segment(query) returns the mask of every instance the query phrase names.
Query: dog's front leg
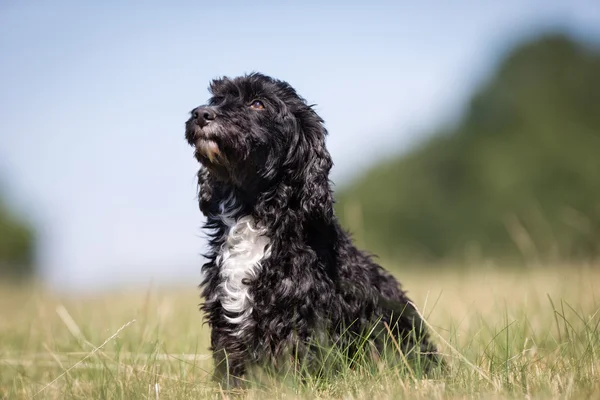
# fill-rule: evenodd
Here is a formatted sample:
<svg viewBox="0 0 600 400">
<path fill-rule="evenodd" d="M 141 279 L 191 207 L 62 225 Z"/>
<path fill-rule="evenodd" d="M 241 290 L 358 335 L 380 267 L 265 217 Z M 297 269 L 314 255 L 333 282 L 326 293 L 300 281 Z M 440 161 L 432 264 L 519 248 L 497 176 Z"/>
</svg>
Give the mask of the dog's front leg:
<svg viewBox="0 0 600 400">
<path fill-rule="evenodd" d="M 211 336 L 211 345 L 213 353 L 213 358 L 215 366 L 214 378 L 217 383 L 221 384 L 223 388 L 230 389 L 240 387 L 244 380 L 244 376 L 248 359 L 247 352 L 241 343 L 240 339 L 230 335 L 226 332 L 213 328 Z"/>
</svg>

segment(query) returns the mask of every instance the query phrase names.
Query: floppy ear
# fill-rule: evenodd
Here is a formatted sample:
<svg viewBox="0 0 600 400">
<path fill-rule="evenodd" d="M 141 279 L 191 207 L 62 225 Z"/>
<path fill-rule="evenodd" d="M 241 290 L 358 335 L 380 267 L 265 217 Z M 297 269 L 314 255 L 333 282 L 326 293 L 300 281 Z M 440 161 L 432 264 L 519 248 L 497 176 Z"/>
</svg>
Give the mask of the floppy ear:
<svg viewBox="0 0 600 400">
<path fill-rule="evenodd" d="M 324 218 L 328 221 L 333 217 L 333 199 L 329 179 L 329 173 L 333 165 L 330 155 L 325 146 L 325 137 L 327 133 L 323 125 L 323 121 L 309 106 L 307 108 L 296 113 L 294 143 L 291 147 L 288 156 L 288 160 L 293 161 L 290 166 L 292 170 L 292 181 L 297 183 L 299 190 L 297 194 L 301 209 L 308 215 L 313 217 Z"/>
</svg>

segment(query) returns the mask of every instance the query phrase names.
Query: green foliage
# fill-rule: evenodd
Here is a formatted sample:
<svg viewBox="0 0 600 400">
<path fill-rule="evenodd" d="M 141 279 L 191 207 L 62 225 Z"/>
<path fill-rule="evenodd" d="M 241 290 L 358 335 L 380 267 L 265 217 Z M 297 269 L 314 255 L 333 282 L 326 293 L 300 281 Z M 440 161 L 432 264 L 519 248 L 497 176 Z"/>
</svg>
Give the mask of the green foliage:
<svg viewBox="0 0 600 400">
<path fill-rule="evenodd" d="M 547 260 L 588 260 L 600 257 L 600 52 L 595 48 L 577 43 L 562 35 L 549 35 L 525 44 L 513 50 L 500 65 L 493 78 L 475 93 L 465 113 L 455 128 L 437 135 L 408 154 L 377 165 L 338 195 L 338 214 L 344 225 L 355 234 L 361 246 L 387 257 L 458 260 L 489 258 L 533 262 Z"/>
<path fill-rule="evenodd" d="M 5 204 L 0 201 L 0 277 L 23 278 L 33 275 L 34 271 L 34 234 L 32 229 L 9 211 Z"/>
</svg>

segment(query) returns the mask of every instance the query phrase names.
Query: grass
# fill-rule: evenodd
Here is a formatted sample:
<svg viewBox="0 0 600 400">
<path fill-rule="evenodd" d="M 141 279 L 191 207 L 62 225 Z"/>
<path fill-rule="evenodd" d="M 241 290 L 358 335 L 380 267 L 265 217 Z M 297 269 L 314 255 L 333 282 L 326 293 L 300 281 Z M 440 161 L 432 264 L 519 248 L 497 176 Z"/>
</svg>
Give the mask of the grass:
<svg viewBox="0 0 600 400">
<path fill-rule="evenodd" d="M 412 298 L 435 331 L 433 336 L 450 365 L 447 373 L 426 380 L 415 378 L 410 370 L 371 363 L 345 369 L 335 377 L 300 381 L 292 379 L 272 380 L 254 388 L 235 392 L 227 392 L 211 382 L 212 361 L 207 350 L 209 334 L 197 309 L 199 290 L 194 286 L 171 288 L 152 287 L 76 297 L 60 296 L 40 288 L 0 286 L 0 398 L 85 399 L 121 398 L 126 399 L 248 398 L 253 399 L 292 398 L 346 399 L 451 398 L 600 398 L 600 267 L 593 265 L 585 267 L 539 268 L 518 271 L 481 268 L 461 271 L 441 270 L 410 271 L 398 274 Z"/>
</svg>

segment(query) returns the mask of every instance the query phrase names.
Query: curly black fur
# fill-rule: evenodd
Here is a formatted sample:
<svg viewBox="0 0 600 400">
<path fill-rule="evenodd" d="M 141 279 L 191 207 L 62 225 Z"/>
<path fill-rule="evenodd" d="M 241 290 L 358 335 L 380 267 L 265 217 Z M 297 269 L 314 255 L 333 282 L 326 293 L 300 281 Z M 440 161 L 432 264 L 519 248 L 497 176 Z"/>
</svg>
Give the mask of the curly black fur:
<svg viewBox="0 0 600 400">
<path fill-rule="evenodd" d="M 186 140 L 196 149 L 195 154 L 203 166 L 198 174 L 200 208 L 207 218 L 205 227 L 209 232 L 210 250 L 203 268 L 202 295 L 205 301 L 202 308 L 212 329 L 211 346 L 215 359 L 217 376 L 227 384 L 234 383 L 253 365 L 277 365 L 292 355 L 309 363 L 318 363 L 317 346 L 333 344 L 352 350 L 351 336 L 368 335 L 372 344 L 380 351 L 384 341 L 381 327 L 384 323 L 406 353 L 420 353 L 425 360 L 437 361 L 436 351 L 408 298 L 395 278 L 353 245 L 349 236 L 340 226 L 333 212 L 333 199 L 329 176 L 332 160 L 325 146 L 326 130 L 320 117 L 288 83 L 255 73 L 243 77 L 214 80 L 209 87 L 212 97 L 207 105 L 195 109 L 186 124 Z M 239 303 L 246 305 L 247 313 L 228 311 L 223 305 L 224 298 L 223 251 L 232 244 L 226 241 L 233 223 L 249 215 L 250 222 L 268 241 L 264 256 L 253 272 L 245 276 L 242 283 L 247 290 L 247 298 Z"/>
</svg>

